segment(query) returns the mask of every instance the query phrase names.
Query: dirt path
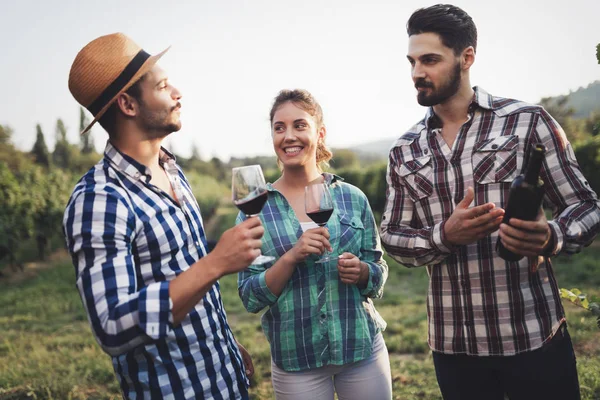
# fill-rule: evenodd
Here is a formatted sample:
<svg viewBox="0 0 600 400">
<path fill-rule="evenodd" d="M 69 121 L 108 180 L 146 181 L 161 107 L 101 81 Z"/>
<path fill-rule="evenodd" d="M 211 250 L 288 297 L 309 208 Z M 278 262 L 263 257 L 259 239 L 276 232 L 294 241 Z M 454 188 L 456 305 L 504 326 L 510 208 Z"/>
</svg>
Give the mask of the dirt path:
<svg viewBox="0 0 600 400">
<path fill-rule="evenodd" d="M 43 261 L 38 261 L 25 263 L 22 270 L 15 268 L 6 267 L 1 271 L 0 280 L 0 284 L 4 284 L 9 285 L 17 283 L 36 277 L 38 271 L 49 268 L 61 262 L 70 262 L 71 259 L 66 249 L 62 248 L 55 251 L 51 254 Z"/>
<path fill-rule="evenodd" d="M 204 230 L 207 237 L 216 240 L 218 239 L 217 234 L 219 230 L 222 217 L 229 214 L 234 210 L 237 212 L 234 206 L 230 203 L 221 202 L 221 204 L 216 210 L 213 216 L 204 222 Z"/>
<path fill-rule="evenodd" d="M 217 225 L 220 218 L 219 214 L 219 210 L 223 207 L 219 206 L 216 211 L 208 220 L 204 221 L 204 229 L 205 233 L 207 236 L 211 235 Z"/>
<path fill-rule="evenodd" d="M 65 248 L 61 248 L 46 257 L 47 260 L 25 263 L 22 270 L 17 267 L 9 267 L 7 266 L 0 270 L 0 285 L 9 285 L 14 284 L 36 277 L 38 271 L 52 267 L 58 263 L 71 261 L 69 254 Z M 225 212 L 226 214 L 232 206 L 222 203 L 212 217 L 205 221 L 204 225 L 206 234 L 212 236 L 214 231 L 218 228 L 220 220 Z"/>
</svg>

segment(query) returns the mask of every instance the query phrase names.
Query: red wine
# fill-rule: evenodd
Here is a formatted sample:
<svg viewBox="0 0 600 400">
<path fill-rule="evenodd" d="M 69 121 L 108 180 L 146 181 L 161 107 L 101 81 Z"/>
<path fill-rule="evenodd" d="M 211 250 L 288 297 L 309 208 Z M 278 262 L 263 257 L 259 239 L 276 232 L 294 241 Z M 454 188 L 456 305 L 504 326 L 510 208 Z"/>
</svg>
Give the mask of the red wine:
<svg viewBox="0 0 600 400">
<path fill-rule="evenodd" d="M 333 208 L 329 209 L 324 209 L 312 212 L 307 212 L 307 214 L 317 225 L 322 226 L 326 225 L 327 222 L 332 214 L 333 210 Z"/>
<path fill-rule="evenodd" d="M 235 201 L 234 202 L 237 208 L 247 216 L 255 215 L 260 213 L 264 205 L 268 198 L 268 193 L 269 192 L 265 191 L 256 196 Z"/>
<path fill-rule="evenodd" d="M 544 190 L 544 183 L 539 177 L 546 150 L 544 146 L 540 144 L 536 144 L 532 148 L 525 174 L 517 176 L 512 182 L 502 223 L 508 224 L 509 219 L 514 218 L 528 221 L 532 221 L 536 219 L 543 200 Z M 501 242 L 500 238 L 497 239 L 496 249 L 499 256 L 508 261 L 517 261 L 524 257 L 514 253 L 505 248 Z"/>
</svg>

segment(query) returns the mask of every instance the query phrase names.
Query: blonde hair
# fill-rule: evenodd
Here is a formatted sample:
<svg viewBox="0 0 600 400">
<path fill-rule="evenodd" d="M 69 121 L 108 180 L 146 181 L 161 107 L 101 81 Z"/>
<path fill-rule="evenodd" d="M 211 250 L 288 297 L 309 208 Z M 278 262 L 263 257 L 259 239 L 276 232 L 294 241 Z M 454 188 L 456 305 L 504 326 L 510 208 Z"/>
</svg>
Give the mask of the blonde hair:
<svg viewBox="0 0 600 400">
<path fill-rule="evenodd" d="M 272 127 L 275 112 L 285 103 L 290 102 L 304 110 L 314 118 L 317 124 L 317 129 L 320 129 L 324 124 L 322 108 L 313 96 L 307 91 L 303 89 L 296 89 L 292 90 L 284 89 L 275 97 L 270 113 L 270 121 Z M 332 158 L 333 154 L 325 144 L 325 138 L 319 140 L 317 144 L 316 156 L 317 168 L 321 171 L 325 168 L 329 167 L 328 161 Z M 280 170 L 282 166 L 279 158 L 277 161 Z"/>
</svg>

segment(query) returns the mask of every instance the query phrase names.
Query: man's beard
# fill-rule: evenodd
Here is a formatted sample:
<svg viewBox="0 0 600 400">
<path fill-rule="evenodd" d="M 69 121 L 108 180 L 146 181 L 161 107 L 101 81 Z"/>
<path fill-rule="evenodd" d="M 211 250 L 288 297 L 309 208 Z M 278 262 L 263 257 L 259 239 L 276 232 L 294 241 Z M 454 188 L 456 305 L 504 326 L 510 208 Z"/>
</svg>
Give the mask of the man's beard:
<svg viewBox="0 0 600 400">
<path fill-rule="evenodd" d="M 168 136 L 170 133 L 175 132 L 181 129 L 181 121 L 173 122 L 170 118 L 171 116 L 180 104 L 177 104 L 176 106 L 168 110 L 164 110 L 157 112 L 149 111 L 143 104 L 141 108 L 140 119 L 140 123 L 147 134 L 149 139 L 162 138 Z"/>
<path fill-rule="evenodd" d="M 449 80 L 443 86 L 436 90 L 431 82 L 426 82 L 423 78 L 419 78 L 415 84 L 416 88 L 422 87 L 431 89 L 431 93 L 429 94 L 425 91 L 419 91 L 417 97 L 418 103 L 423 106 L 434 106 L 443 103 L 453 96 L 458 92 L 461 82 L 461 70 L 460 63 L 457 62 L 455 67 L 453 70 Z"/>
</svg>

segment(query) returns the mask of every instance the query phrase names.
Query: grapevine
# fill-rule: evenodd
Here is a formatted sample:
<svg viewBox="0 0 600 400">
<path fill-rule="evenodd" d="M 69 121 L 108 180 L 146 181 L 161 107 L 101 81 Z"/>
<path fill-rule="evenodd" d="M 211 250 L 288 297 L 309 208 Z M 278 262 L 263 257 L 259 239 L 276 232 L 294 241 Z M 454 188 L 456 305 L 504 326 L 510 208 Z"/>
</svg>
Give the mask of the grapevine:
<svg viewBox="0 0 600 400">
<path fill-rule="evenodd" d="M 582 293 L 579 289 L 573 288 L 569 290 L 568 289 L 560 288 L 560 294 L 561 298 L 569 300 L 572 303 L 591 312 L 596 318 L 598 327 L 600 330 L 600 303 L 593 301 L 591 303 L 586 294 Z"/>
</svg>

